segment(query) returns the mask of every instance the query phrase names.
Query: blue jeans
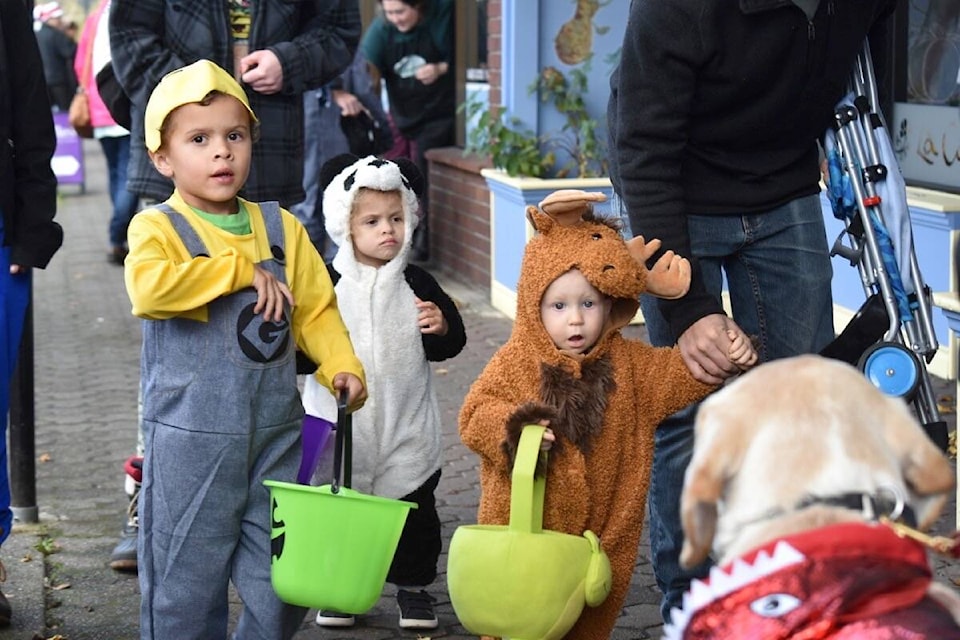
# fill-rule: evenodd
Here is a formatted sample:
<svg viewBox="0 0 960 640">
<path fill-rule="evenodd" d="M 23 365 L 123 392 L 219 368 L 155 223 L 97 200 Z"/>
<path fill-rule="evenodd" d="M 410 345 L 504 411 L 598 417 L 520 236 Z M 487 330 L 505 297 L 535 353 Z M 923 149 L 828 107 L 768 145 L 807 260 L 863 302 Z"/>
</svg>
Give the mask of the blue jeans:
<svg viewBox="0 0 960 640">
<path fill-rule="evenodd" d="M 130 153 L 130 135 L 114 137 L 104 137 L 99 139 L 103 151 L 107 161 L 108 175 L 108 185 L 113 211 L 109 226 L 109 238 L 112 247 L 126 247 L 127 235 L 127 230 L 133 215 L 137 212 L 139 203 L 137 195 L 127 190 L 127 175 Z"/>
<path fill-rule="evenodd" d="M 809 195 L 764 213 L 739 216 L 687 216 L 692 254 L 698 259 L 707 288 L 720 299 L 724 277 L 729 291 L 733 318 L 744 332 L 757 339 L 760 362 L 806 353 L 818 352 L 834 338 L 831 287 L 832 271 L 819 197 Z M 648 500 L 651 552 L 655 575 L 663 596 L 660 613 L 667 622 L 671 608 L 679 606 L 691 578 L 703 576 L 709 568 L 709 562 L 684 572 L 678 564 L 683 540 L 679 509 L 680 494 L 693 446 L 693 423 L 697 406 L 693 405 L 667 418 L 656 431 L 654 460 Z M 668 347 L 676 342 L 653 297 L 643 295 L 641 304 L 651 344 Z"/>
<path fill-rule="evenodd" d="M 326 161 L 340 154 L 349 152 L 349 147 L 340 127 L 340 109 L 336 104 L 329 101 L 326 89 L 307 90 L 303 95 L 304 123 L 304 158 L 303 185 L 306 196 L 304 201 L 290 207 L 290 211 L 303 223 L 311 240 L 324 259 L 330 261 L 336 253 L 336 246 L 326 237 L 324 216 L 322 209 L 323 190 L 319 180 L 320 170 Z"/>
<path fill-rule="evenodd" d="M 27 306 L 30 298 L 31 280 L 31 271 L 15 275 L 9 274 L 11 248 L 3 245 L 4 233 L 2 221 L 2 212 L 0 212 L 0 338 L 4 342 L 0 347 L 0 543 L 6 540 L 12 528 L 11 494 L 8 475 L 7 424 L 10 396 L 10 387 L 18 355 Z"/>
</svg>

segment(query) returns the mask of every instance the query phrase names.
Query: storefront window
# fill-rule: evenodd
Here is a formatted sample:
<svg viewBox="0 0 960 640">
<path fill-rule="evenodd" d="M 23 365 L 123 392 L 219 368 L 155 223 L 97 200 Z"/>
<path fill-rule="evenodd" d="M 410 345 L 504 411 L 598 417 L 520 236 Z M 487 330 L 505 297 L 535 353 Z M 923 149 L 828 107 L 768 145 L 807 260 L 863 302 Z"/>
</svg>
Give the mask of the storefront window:
<svg viewBox="0 0 960 640">
<path fill-rule="evenodd" d="M 946 190 L 960 193 L 960 0 L 908 0 L 898 12 L 896 23 L 900 32 L 894 40 L 906 48 L 906 55 L 895 56 L 906 63 L 898 75 L 901 86 L 895 87 L 898 100 L 894 104 L 891 132 L 905 178 L 912 184 Z"/>
</svg>

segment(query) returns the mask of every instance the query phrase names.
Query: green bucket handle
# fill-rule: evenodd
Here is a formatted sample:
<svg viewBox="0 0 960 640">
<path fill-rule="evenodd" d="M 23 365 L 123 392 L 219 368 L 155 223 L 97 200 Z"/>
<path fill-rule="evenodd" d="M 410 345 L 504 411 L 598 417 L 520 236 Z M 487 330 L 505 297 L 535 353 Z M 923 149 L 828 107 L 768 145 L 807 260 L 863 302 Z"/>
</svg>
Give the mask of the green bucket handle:
<svg viewBox="0 0 960 640">
<path fill-rule="evenodd" d="M 335 429 L 335 445 L 333 478 L 331 484 L 331 493 L 338 494 L 340 489 L 341 469 L 341 461 L 343 465 L 343 480 L 342 487 L 351 488 L 352 484 L 352 416 L 347 412 L 348 394 L 347 389 L 342 389 L 337 400 L 338 414 Z"/>
<path fill-rule="evenodd" d="M 509 528 L 515 531 L 530 533 L 542 533 L 543 509 L 546 478 L 545 474 L 535 477 L 535 473 L 538 460 L 542 458 L 545 467 L 547 452 L 539 450 L 546 427 L 532 424 L 523 426 L 512 473 L 511 506 Z"/>
</svg>

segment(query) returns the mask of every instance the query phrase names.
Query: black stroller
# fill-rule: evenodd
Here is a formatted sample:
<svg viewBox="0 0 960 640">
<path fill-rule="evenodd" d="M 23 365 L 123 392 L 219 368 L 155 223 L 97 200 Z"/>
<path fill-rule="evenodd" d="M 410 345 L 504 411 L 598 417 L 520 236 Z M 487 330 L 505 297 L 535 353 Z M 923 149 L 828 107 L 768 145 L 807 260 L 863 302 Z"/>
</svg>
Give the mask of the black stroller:
<svg viewBox="0 0 960 640">
<path fill-rule="evenodd" d="M 824 145 L 829 175 L 828 194 L 835 215 L 846 227 L 834 244 L 830 255 L 840 255 L 858 268 L 867 299 L 844 330 L 821 354 L 846 361 L 860 368 L 872 383 L 886 394 L 903 398 L 912 405 L 927 434 L 941 449 L 946 450 L 948 438 L 946 423 L 941 418 L 926 366 L 937 352 L 938 345 L 931 318 L 931 292 L 922 279 L 914 251 L 905 187 L 879 107 L 878 92 L 868 45 L 866 41 L 851 75 L 849 93 L 836 109 L 834 126 L 826 135 Z"/>
</svg>

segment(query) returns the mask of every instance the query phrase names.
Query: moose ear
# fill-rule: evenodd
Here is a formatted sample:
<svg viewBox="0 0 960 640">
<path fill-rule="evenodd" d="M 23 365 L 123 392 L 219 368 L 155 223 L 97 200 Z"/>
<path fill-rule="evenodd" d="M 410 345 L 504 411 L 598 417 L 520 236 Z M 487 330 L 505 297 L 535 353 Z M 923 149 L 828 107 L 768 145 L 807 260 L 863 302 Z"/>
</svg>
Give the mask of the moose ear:
<svg viewBox="0 0 960 640">
<path fill-rule="evenodd" d="M 536 232 L 543 234 L 552 227 L 556 222 L 548 215 L 539 210 L 536 206 L 529 205 L 526 210 L 526 217 Z"/>
<path fill-rule="evenodd" d="M 410 187 L 418 198 L 423 198 L 425 186 L 425 181 L 422 173 L 414 162 L 406 158 L 401 157 L 392 161 L 399 167 L 401 173 L 406 180 Z"/>
<path fill-rule="evenodd" d="M 324 163 L 319 172 L 319 185 L 322 193 L 328 187 L 335 177 L 339 174 L 346 168 L 354 164 L 360 160 L 358 156 L 348 153 L 344 153 L 336 156 Z"/>
</svg>

